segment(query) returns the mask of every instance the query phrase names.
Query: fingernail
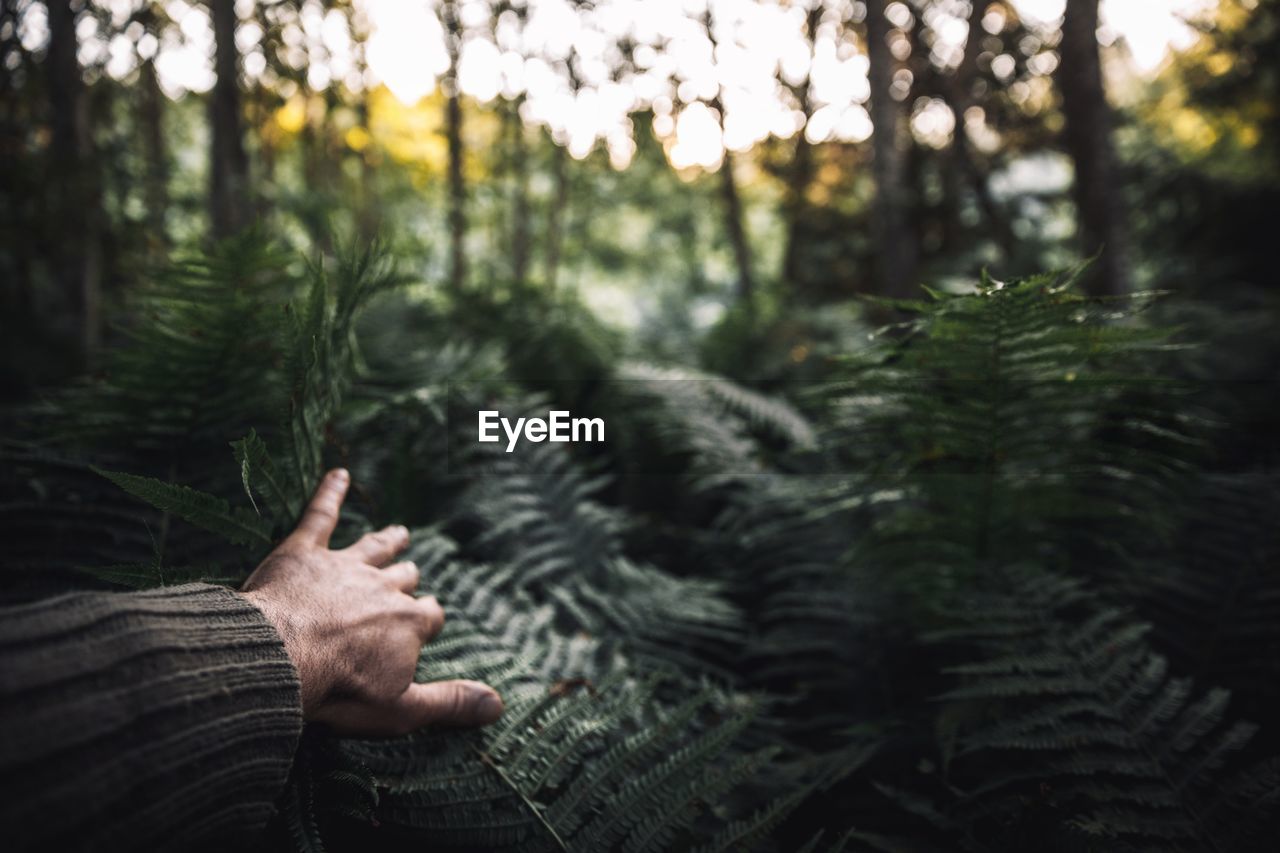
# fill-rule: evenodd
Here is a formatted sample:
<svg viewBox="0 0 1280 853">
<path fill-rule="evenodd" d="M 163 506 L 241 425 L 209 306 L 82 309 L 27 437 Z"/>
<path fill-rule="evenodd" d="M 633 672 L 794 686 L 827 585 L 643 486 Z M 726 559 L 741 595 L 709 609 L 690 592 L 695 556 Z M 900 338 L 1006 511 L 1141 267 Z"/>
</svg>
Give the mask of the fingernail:
<svg viewBox="0 0 1280 853">
<path fill-rule="evenodd" d="M 337 468 L 331 472 L 330 476 L 339 481 L 345 481 L 349 479 L 350 475 L 348 470 L 344 468 Z"/>
<path fill-rule="evenodd" d="M 404 538 L 408 538 L 410 534 L 408 528 L 403 525 L 396 525 L 393 531 L 397 537 Z"/>
<path fill-rule="evenodd" d="M 504 705 L 499 695 L 491 690 L 485 690 L 477 703 L 477 714 L 480 725 L 486 725 L 497 721 L 502 715 L 504 711 Z"/>
</svg>

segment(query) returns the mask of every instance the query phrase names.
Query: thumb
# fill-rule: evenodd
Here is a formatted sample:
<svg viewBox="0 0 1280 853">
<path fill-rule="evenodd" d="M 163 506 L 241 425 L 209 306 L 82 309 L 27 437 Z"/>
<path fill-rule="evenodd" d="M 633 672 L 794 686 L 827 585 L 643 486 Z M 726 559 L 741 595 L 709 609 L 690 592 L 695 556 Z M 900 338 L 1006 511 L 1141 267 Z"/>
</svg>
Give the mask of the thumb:
<svg viewBox="0 0 1280 853">
<path fill-rule="evenodd" d="M 329 471 L 319 484 L 296 529 L 290 538 L 299 539 L 307 544 L 327 547 L 331 536 L 339 520 L 340 511 L 350 483 L 350 474 L 344 469 L 339 468 Z"/>
<path fill-rule="evenodd" d="M 413 683 L 396 699 L 391 710 L 403 728 L 415 729 L 428 725 L 463 726 L 467 727 L 488 725 L 501 717 L 504 709 L 502 700 L 494 689 L 480 682 L 463 680 L 425 683 Z"/>
</svg>

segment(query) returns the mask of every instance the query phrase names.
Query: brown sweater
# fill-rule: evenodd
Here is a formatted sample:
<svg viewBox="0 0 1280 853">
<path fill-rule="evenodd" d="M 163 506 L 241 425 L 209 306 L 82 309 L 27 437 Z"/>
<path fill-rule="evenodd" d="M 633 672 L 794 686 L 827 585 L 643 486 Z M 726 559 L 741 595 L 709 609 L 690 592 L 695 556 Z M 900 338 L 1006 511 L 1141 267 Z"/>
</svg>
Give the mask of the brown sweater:
<svg viewBox="0 0 1280 853">
<path fill-rule="evenodd" d="M 302 727 L 298 677 L 274 628 L 255 607 L 234 592 L 218 587 L 194 584 L 135 593 L 76 593 L 0 610 L 0 845 L 9 850 L 175 850 L 251 837 L 262 829 L 285 782 Z"/>
</svg>

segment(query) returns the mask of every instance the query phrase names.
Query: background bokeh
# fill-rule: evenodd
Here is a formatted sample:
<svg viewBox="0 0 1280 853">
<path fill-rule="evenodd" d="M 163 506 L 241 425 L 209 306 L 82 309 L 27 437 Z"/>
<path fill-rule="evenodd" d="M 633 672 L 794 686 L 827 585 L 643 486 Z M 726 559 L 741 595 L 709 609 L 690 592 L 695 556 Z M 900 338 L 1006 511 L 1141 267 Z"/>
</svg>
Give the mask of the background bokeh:
<svg viewBox="0 0 1280 853">
<path fill-rule="evenodd" d="M 157 260 L 256 224 L 299 249 L 324 248 L 338 235 L 382 236 L 430 289 L 569 292 L 640 348 L 745 375 L 769 370 L 752 355 L 761 335 L 800 361 L 814 348 L 806 312 L 866 295 L 914 296 L 921 281 L 943 289 L 967 286 L 983 266 L 999 277 L 1018 276 L 1104 251 L 1089 283 L 1096 293 L 1168 288 L 1255 311 L 1269 283 L 1271 218 L 1280 177 L 1276 151 L 1280 7 L 1272 0 L 1044 0 L 865 2 L 818 0 L 431 2 L 384 0 L 187 3 L 182 0 L 12 0 L 0 20 L 1 281 L 5 330 L 3 388 L 13 396 L 90 366 L 127 293 Z"/>
<path fill-rule="evenodd" d="M 0 601 L 201 581 L 236 587 L 290 529 L 326 468 L 348 466 L 354 482 L 336 542 L 392 522 L 413 528 L 411 558 L 450 614 L 445 633 L 422 652 L 419 678 L 484 678 L 503 693 L 509 711 L 496 726 L 371 742 L 307 731 L 268 833 L 269 849 L 931 851 L 1274 850 L 1280 797 L 1280 485 L 1280 295 L 1274 274 L 1280 178 L 1280 0 L 559 0 L 432 2 L 421 0 L 2 0 L 0 21 Z M 132 790 L 57 802 L 79 779 L 54 762 L 8 775 L 53 805 L 15 819 L 20 850 L 90 844 L 94 808 L 143 813 Z M 543 417 L 551 407 L 606 420 L 605 443 L 525 443 L 513 454 L 475 441 L 477 410 Z M 211 805 L 182 801 L 168 818 L 202 828 Z M 27 799 L 0 796 L 0 825 Z"/>
</svg>

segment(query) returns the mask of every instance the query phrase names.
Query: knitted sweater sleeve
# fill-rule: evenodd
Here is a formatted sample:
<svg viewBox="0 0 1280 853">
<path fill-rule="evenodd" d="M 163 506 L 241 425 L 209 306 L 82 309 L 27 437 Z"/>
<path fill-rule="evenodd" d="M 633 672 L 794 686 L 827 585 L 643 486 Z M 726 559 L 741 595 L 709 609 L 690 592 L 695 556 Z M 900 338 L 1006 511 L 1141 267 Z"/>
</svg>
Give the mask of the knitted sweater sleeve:
<svg viewBox="0 0 1280 853">
<path fill-rule="evenodd" d="M 302 727 L 298 676 L 273 626 L 245 598 L 220 587 L 194 584 L 134 593 L 77 593 L 0 609 L 0 834 L 8 850 L 141 850 L 184 849 L 251 836 L 262 829 L 285 782 Z"/>
</svg>

